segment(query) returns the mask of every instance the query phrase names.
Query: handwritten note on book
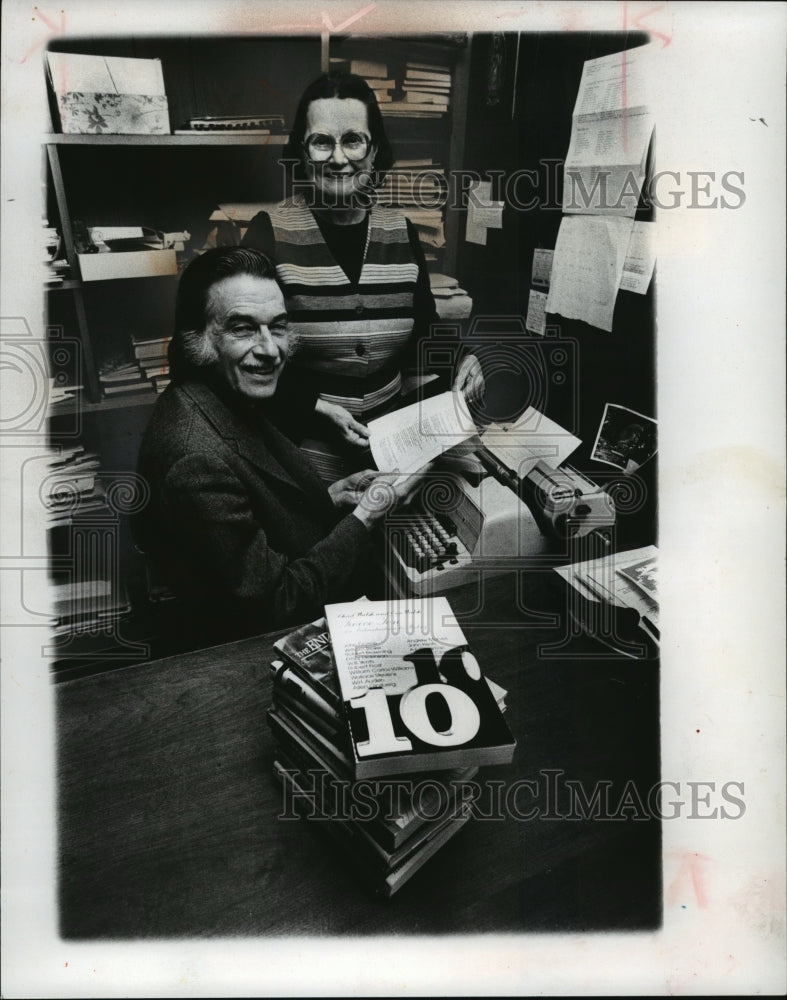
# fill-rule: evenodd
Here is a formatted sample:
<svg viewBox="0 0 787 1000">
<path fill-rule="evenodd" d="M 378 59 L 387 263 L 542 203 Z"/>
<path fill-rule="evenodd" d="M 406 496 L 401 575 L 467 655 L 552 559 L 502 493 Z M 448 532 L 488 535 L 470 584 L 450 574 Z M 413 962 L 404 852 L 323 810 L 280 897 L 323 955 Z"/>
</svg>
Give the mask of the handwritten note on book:
<svg viewBox="0 0 787 1000">
<path fill-rule="evenodd" d="M 371 452 L 379 470 L 383 472 L 399 472 L 404 473 L 416 471 L 456 445 L 466 441 L 477 432 L 462 393 L 446 392 L 438 396 L 412 404 L 369 422 Z"/>
<path fill-rule="evenodd" d="M 403 662 L 403 657 L 426 645 L 432 648 L 443 647 L 447 649 L 466 644 L 466 640 L 445 596 L 427 599 L 354 602 L 326 605 L 326 613 L 337 670 L 343 679 L 342 688 L 345 700 L 362 695 L 369 687 L 381 687 L 389 694 L 403 693 L 418 682 L 415 667 Z"/>
</svg>

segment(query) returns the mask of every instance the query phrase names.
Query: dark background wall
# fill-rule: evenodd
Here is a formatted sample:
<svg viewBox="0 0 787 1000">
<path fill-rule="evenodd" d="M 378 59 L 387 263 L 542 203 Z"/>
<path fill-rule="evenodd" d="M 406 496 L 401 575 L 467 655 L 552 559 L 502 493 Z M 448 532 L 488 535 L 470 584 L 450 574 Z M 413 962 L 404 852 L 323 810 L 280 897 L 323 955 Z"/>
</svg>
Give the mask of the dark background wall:
<svg viewBox="0 0 787 1000">
<path fill-rule="evenodd" d="M 502 230 L 488 229 L 486 247 L 460 242 L 457 274 L 474 301 L 474 315 L 487 316 L 486 329 L 501 331 L 500 350 L 512 358 L 511 374 L 497 377 L 488 394 L 487 407 L 492 417 L 506 415 L 515 404 L 527 400 L 579 436 L 583 443 L 570 462 L 600 482 L 615 470 L 589 458 L 606 402 L 615 403 L 656 418 L 655 275 L 646 296 L 624 291 L 618 294 L 611 333 L 555 315 L 547 315 L 547 337 L 524 332 L 534 249 L 554 249 L 561 220 L 563 163 L 569 148 L 573 110 L 585 61 L 642 45 L 649 40 L 644 34 L 554 34 L 482 34 L 473 36 L 464 167 L 493 181 L 492 197 L 505 201 Z M 638 544 L 650 532 L 655 515 L 656 459 L 642 467 L 632 485 L 641 499 L 636 509 L 619 520 L 623 535 Z M 636 220 L 651 221 L 653 210 L 641 201 Z M 510 179 L 522 170 L 532 171 L 537 181 Z M 536 207 L 517 208 L 535 198 Z"/>
</svg>

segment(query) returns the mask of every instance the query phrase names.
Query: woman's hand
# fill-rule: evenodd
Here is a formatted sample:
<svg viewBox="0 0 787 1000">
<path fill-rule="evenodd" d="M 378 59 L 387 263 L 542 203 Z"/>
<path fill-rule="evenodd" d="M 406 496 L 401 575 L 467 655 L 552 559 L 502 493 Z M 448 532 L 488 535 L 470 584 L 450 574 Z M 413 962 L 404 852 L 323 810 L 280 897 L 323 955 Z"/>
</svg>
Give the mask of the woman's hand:
<svg viewBox="0 0 787 1000">
<path fill-rule="evenodd" d="M 332 484 L 327 488 L 335 507 L 350 506 L 356 506 L 362 499 L 365 492 L 380 473 L 374 470 L 362 470 Z"/>
<path fill-rule="evenodd" d="M 366 426 L 355 419 L 347 409 L 339 405 L 318 398 L 314 411 L 329 420 L 340 437 L 344 442 L 362 447 L 367 447 L 369 439 L 369 431 Z"/>
<path fill-rule="evenodd" d="M 371 528 L 397 506 L 410 500 L 432 467 L 431 462 L 415 472 L 403 474 L 397 473 L 376 473 L 352 513 L 368 528 Z"/>
<path fill-rule="evenodd" d="M 462 392 L 468 403 L 482 401 L 485 389 L 485 383 L 481 365 L 476 355 L 468 355 L 462 360 L 453 386 L 454 390 Z"/>
</svg>

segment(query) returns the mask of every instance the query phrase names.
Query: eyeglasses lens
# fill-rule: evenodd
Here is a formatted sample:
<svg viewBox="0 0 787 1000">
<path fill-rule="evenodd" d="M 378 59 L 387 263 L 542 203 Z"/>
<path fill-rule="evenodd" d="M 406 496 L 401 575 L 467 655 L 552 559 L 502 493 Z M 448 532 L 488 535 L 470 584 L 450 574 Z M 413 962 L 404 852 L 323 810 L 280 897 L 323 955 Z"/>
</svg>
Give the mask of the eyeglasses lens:
<svg viewBox="0 0 787 1000">
<path fill-rule="evenodd" d="M 353 132 L 348 132 L 338 140 L 344 154 L 349 160 L 357 160 L 362 159 L 367 155 L 369 147 L 369 139 L 361 133 Z M 314 134 L 309 136 L 306 142 L 307 149 L 312 159 L 317 160 L 328 160 L 333 154 L 337 140 L 333 136 L 325 134 Z"/>
</svg>

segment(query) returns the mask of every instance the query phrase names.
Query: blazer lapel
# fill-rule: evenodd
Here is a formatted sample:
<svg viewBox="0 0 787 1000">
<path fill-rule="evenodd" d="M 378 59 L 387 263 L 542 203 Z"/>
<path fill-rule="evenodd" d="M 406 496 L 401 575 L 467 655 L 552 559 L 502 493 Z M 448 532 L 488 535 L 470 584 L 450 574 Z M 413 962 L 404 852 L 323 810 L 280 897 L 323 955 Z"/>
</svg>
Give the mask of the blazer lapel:
<svg viewBox="0 0 787 1000">
<path fill-rule="evenodd" d="M 256 426 L 235 410 L 207 384 L 199 382 L 190 382 L 182 386 L 183 390 L 220 435 L 226 440 L 233 442 L 239 454 L 255 465 L 264 476 L 275 479 L 301 492 L 306 492 L 300 478 L 282 464 L 280 457 L 286 446 L 280 433 L 263 417 Z M 292 445 L 293 452 L 298 450 Z"/>
</svg>

